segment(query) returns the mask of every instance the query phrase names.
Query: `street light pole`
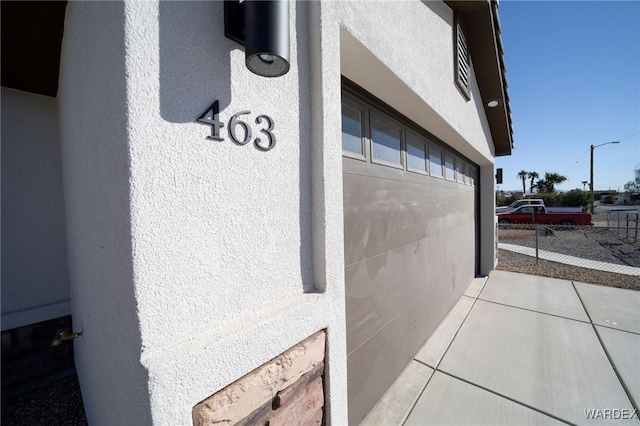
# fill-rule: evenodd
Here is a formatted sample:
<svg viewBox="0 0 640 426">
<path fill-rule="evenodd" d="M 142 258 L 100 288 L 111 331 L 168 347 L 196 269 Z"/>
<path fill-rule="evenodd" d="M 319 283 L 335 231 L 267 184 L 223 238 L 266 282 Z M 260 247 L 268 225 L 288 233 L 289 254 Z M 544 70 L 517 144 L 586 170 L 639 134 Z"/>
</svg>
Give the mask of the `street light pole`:
<svg viewBox="0 0 640 426">
<path fill-rule="evenodd" d="M 590 147 L 590 190 L 591 206 L 590 210 L 592 215 L 594 212 L 594 202 L 595 204 L 594 196 L 593 175 L 594 168 L 593 165 L 594 150 L 594 146 L 593 143 Z"/>
<path fill-rule="evenodd" d="M 601 146 L 611 144 L 616 144 L 620 143 L 618 140 L 609 142 L 594 146 L 593 143 L 590 147 L 590 194 L 592 202 L 591 205 L 591 213 L 594 214 L 594 202 L 595 204 L 594 195 L 594 185 L 593 181 L 594 169 L 594 149 Z"/>
</svg>

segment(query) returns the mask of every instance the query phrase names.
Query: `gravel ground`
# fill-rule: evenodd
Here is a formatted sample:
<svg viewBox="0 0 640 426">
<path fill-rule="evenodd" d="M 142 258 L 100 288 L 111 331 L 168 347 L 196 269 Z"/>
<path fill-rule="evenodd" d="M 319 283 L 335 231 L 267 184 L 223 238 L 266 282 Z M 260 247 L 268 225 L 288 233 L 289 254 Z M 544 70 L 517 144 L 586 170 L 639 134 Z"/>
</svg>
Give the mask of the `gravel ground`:
<svg viewBox="0 0 640 426">
<path fill-rule="evenodd" d="M 20 395 L 2 400 L 1 415 L 2 425 L 23 426 L 52 426 L 56 425 L 81 426 L 87 425 L 82 399 L 76 375 L 73 375 Z"/>
<path fill-rule="evenodd" d="M 538 247 L 542 250 L 615 264 L 640 267 L 640 241 L 601 226 L 565 228 L 557 227 L 541 227 L 538 231 Z M 534 257 L 500 249 L 498 255 L 498 264 L 497 269 L 609 286 L 629 289 L 640 290 L 640 276 L 633 276 L 567 265 L 561 263 L 540 259 L 537 265 Z M 535 230 L 516 225 L 501 226 L 498 232 L 499 242 L 530 247 L 536 247 Z M 596 225 L 606 224 L 606 214 L 600 214 L 593 219 Z"/>
<path fill-rule="evenodd" d="M 560 227 L 540 227 L 538 231 L 538 249 L 582 258 L 622 265 L 640 267 L 640 242 L 603 227 L 575 227 L 571 229 L 564 229 Z M 501 243 L 506 243 L 529 247 L 535 247 L 536 243 L 535 230 L 524 228 L 518 225 L 501 225 L 498 236 Z"/>
<path fill-rule="evenodd" d="M 640 276 L 633 276 L 577 267 L 554 262 L 542 260 L 542 258 L 536 266 L 535 258 L 505 250 L 500 249 L 498 252 L 498 264 L 497 269 L 502 270 L 576 281 L 581 282 L 636 290 L 640 290 Z"/>
</svg>

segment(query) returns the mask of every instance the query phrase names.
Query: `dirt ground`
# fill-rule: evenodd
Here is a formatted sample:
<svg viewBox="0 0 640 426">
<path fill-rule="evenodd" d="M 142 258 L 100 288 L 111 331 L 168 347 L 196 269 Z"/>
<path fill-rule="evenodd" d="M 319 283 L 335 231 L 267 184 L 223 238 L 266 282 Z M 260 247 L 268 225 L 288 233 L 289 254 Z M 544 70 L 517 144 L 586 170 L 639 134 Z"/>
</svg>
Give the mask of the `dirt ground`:
<svg viewBox="0 0 640 426">
<path fill-rule="evenodd" d="M 640 276 L 633 276 L 590 269 L 572 266 L 540 259 L 538 264 L 529 256 L 500 249 L 498 255 L 498 264 L 497 269 L 502 270 L 569 280 L 593 284 L 603 285 L 640 291 Z"/>
</svg>

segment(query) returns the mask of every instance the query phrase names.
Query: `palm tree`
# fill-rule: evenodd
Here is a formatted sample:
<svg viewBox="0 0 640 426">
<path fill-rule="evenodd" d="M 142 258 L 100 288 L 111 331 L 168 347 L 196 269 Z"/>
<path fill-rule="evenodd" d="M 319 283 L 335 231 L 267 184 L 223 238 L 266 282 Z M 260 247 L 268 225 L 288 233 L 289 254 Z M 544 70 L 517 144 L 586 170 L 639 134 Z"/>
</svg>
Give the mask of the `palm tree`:
<svg viewBox="0 0 640 426">
<path fill-rule="evenodd" d="M 546 182 L 548 191 L 545 191 L 551 193 L 555 192 L 555 185 L 561 184 L 562 183 L 566 181 L 567 179 L 566 177 L 557 173 L 553 173 L 545 172 L 544 182 L 545 181 Z M 538 182 L 538 185 L 540 185 L 540 182 Z"/>
<path fill-rule="evenodd" d="M 521 179 L 522 179 L 523 190 L 523 194 L 527 193 L 526 192 L 526 185 L 525 181 L 528 175 L 528 172 L 524 170 L 522 170 L 516 175 Z"/>
<path fill-rule="evenodd" d="M 583 185 L 583 191 L 586 190 L 586 184 L 589 182 L 585 180 L 586 181 L 581 181 L 581 182 Z"/>
<path fill-rule="evenodd" d="M 536 184 L 535 186 L 537 187 L 538 193 L 548 193 L 552 192 L 551 189 L 549 182 L 543 179 L 539 179 Z"/>
<path fill-rule="evenodd" d="M 534 171 L 535 172 L 530 172 L 528 173 L 528 177 L 530 180 L 530 192 L 533 193 L 533 189 L 536 185 L 534 183 L 534 179 L 540 178 L 538 173 Z"/>
</svg>

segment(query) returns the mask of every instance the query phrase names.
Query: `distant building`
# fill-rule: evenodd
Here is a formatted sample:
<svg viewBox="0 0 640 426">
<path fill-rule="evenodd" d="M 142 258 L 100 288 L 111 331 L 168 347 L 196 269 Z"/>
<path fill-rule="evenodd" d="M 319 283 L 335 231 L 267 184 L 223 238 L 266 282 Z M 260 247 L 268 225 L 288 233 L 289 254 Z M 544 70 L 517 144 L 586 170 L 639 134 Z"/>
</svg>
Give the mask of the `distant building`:
<svg viewBox="0 0 640 426">
<path fill-rule="evenodd" d="M 620 193 L 618 196 L 617 204 L 629 205 L 634 204 L 640 204 L 640 193 Z"/>
<path fill-rule="evenodd" d="M 604 201 L 607 197 L 611 197 L 614 201 L 618 198 L 618 191 L 616 190 L 612 190 L 608 189 L 610 190 L 594 190 L 594 201 Z"/>
</svg>

